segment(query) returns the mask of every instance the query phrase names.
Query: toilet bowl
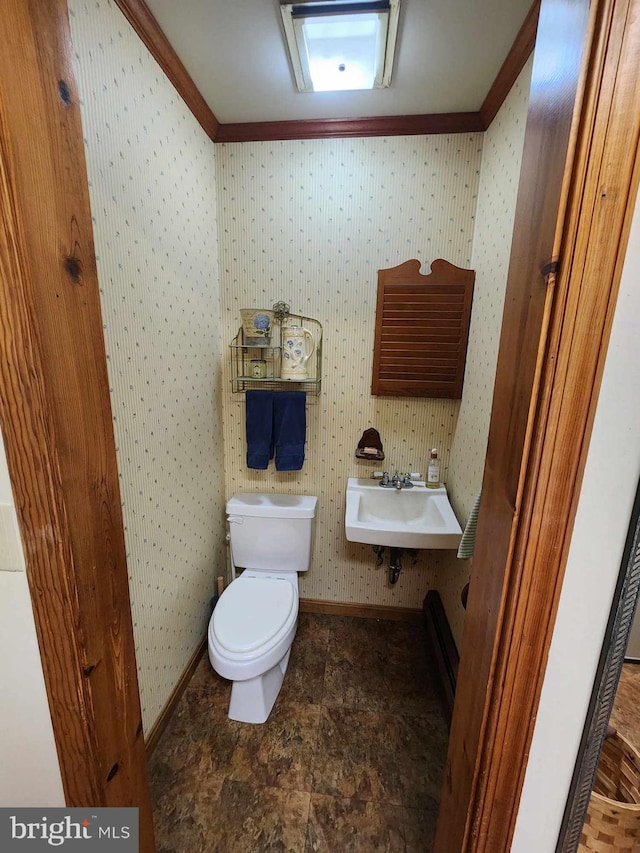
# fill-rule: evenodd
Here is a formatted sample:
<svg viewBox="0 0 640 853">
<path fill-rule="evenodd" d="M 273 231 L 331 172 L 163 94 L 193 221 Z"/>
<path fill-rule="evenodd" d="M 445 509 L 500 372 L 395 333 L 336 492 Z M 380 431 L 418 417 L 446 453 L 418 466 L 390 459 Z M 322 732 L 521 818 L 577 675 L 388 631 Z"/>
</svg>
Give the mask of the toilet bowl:
<svg viewBox="0 0 640 853">
<path fill-rule="evenodd" d="M 313 527 L 317 498 L 308 496 L 258 495 L 235 495 L 227 504 L 233 560 L 240 565 L 238 555 L 248 567 L 223 592 L 215 607 L 208 627 L 208 654 L 212 667 L 223 677 L 233 681 L 228 716 L 241 722 L 260 724 L 267 721 L 284 679 L 297 626 L 298 606 L 298 572 L 309 569 Z"/>
<path fill-rule="evenodd" d="M 237 721 L 260 724 L 265 722 L 271 711 L 283 681 L 297 627 L 298 605 L 298 590 L 297 575 L 290 577 L 266 576 L 246 571 L 227 587 L 215 608 L 208 628 L 208 648 L 211 665 L 223 677 L 233 681 L 228 717 Z"/>
</svg>

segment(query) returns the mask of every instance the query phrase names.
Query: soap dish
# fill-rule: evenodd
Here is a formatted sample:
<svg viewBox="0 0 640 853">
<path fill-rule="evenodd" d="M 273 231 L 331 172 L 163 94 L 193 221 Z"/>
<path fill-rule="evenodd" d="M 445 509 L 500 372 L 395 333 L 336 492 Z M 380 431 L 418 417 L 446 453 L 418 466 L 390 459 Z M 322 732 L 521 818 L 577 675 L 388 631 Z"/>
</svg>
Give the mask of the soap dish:
<svg viewBox="0 0 640 853">
<path fill-rule="evenodd" d="M 373 428 L 369 428 L 363 432 L 362 436 L 357 446 L 355 453 L 356 458 L 374 460 L 384 460 L 385 457 L 380 436 L 377 430 Z"/>
</svg>

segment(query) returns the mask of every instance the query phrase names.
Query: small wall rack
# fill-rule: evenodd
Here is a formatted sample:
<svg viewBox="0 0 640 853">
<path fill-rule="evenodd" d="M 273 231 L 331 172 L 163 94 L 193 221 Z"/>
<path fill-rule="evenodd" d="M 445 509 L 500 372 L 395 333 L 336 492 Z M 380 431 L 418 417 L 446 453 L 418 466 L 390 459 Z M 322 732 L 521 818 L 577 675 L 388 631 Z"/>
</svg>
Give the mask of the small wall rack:
<svg viewBox="0 0 640 853">
<path fill-rule="evenodd" d="M 312 318 L 294 314 L 287 314 L 285 322 L 292 322 L 308 330 L 313 336 L 315 343 L 315 349 L 307 364 L 308 378 L 302 380 L 281 378 L 282 350 L 282 322 L 277 318 L 273 321 L 271 338 L 268 346 L 263 345 L 247 344 L 242 326 L 230 344 L 231 372 L 232 393 L 241 393 L 251 389 L 294 390 L 305 391 L 308 395 L 319 396 L 321 388 L 322 342 L 323 330 L 320 322 Z M 254 376 L 254 369 L 258 366 L 264 372 L 264 376 Z"/>
</svg>

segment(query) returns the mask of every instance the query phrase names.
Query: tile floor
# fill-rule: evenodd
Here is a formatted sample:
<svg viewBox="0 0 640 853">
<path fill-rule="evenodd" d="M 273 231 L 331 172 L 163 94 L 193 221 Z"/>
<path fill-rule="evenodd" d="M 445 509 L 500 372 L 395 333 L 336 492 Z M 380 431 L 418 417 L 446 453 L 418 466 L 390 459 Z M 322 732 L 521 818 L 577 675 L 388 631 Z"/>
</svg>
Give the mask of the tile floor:
<svg viewBox="0 0 640 853">
<path fill-rule="evenodd" d="M 213 672 L 206 657 L 202 660 L 150 761 L 157 853 L 266 853 L 272 851 L 299 853 L 370 853 L 376 851 L 427 853 L 431 850 L 448 739 L 446 720 L 433 682 L 423 626 L 413 623 L 301 614 L 288 670 L 273 712 L 265 725 L 256 726 L 229 721 L 227 714 L 230 685 Z"/>
</svg>

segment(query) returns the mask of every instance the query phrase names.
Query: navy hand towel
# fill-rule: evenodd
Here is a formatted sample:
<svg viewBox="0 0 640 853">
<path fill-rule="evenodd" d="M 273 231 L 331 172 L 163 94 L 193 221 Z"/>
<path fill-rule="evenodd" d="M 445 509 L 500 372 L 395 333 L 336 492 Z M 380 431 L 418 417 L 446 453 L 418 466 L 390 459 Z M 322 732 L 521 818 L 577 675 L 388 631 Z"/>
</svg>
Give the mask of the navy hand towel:
<svg viewBox="0 0 640 853">
<path fill-rule="evenodd" d="M 304 461 L 304 447 L 306 439 L 306 393 L 297 391 L 293 392 L 286 391 L 273 393 L 273 427 L 275 450 L 275 466 L 278 471 L 295 471 L 301 469 Z"/>
<path fill-rule="evenodd" d="M 246 430 L 247 452 L 247 468 L 263 470 L 268 468 L 269 460 L 273 457 L 273 422 L 274 418 L 273 401 L 274 394 L 269 391 L 252 391 L 246 391 Z"/>
</svg>

